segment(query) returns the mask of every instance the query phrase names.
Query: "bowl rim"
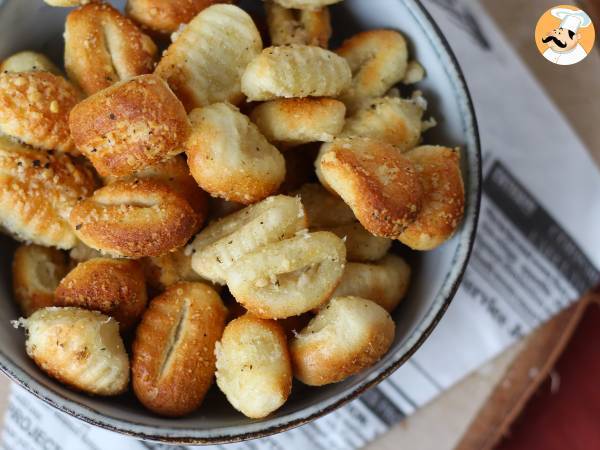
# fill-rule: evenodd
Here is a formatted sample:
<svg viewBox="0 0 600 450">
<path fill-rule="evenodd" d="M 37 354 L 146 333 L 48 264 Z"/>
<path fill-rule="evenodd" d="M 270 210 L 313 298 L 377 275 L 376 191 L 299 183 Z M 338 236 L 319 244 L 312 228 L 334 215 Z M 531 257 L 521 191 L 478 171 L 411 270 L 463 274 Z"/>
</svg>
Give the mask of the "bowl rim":
<svg viewBox="0 0 600 450">
<path fill-rule="evenodd" d="M 338 395 L 336 399 L 325 406 L 295 419 L 282 418 L 282 423 L 258 429 L 254 431 L 244 431 L 223 435 L 201 435 L 207 431 L 188 429 L 158 428 L 128 420 L 113 418 L 77 401 L 69 399 L 60 393 L 42 385 L 31 377 L 0 349 L 0 370 L 21 387 L 46 403 L 62 412 L 92 425 L 138 439 L 172 444 L 193 445 L 226 444 L 269 436 L 303 425 L 327 414 L 357 398 L 363 393 L 386 378 L 410 358 L 429 336 L 441 319 L 451 302 L 461 282 L 474 244 L 479 214 L 482 188 L 482 172 L 480 138 L 473 102 L 463 73 L 456 57 L 443 33 L 429 12 L 419 0 L 398 0 L 404 3 L 431 43 L 432 47 L 438 51 L 438 57 L 444 57 L 449 64 L 445 72 L 454 85 L 458 97 L 465 102 L 463 106 L 465 116 L 463 122 L 471 157 L 474 161 L 468 175 L 467 205 L 462 227 L 469 226 L 463 233 L 468 233 L 464 249 L 457 262 L 459 267 L 452 280 L 446 279 L 432 304 L 423 318 L 407 338 L 408 349 L 398 351 L 396 356 L 377 372 L 354 387 Z M 150 429 L 155 428 L 158 432 L 135 431 L 136 426 Z M 300 415 L 310 407 L 307 407 L 294 414 Z M 244 429 L 244 425 L 234 427 Z M 169 435 L 174 431 L 178 435 Z M 110 423 L 107 419 L 118 424 Z"/>
</svg>

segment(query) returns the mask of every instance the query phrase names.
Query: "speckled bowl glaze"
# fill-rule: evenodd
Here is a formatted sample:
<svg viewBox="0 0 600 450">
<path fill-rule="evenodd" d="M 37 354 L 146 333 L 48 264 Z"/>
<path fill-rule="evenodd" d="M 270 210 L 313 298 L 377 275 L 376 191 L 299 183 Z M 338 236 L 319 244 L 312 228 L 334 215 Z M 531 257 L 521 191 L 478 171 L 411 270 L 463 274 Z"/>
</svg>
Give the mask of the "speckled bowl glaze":
<svg viewBox="0 0 600 450">
<path fill-rule="evenodd" d="M 430 104 L 429 113 L 437 118 L 439 125 L 425 135 L 425 142 L 462 147 L 462 166 L 467 196 L 464 222 L 454 238 L 433 252 L 406 255 L 414 269 L 413 282 L 408 296 L 393 314 L 398 329 L 390 352 L 373 367 L 340 383 L 320 388 L 310 388 L 296 383 L 289 401 L 279 410 L 264 420 L 249 420 L 229 406 L 217 389 L 213 389 L 198 412 L 177 420 L 156 417 L 144 409 L 131 394 L 111 399 L 93 398 L 67 389 L 42 373 L 25 354 L 23 330 L 14 330 L 9 323 L 18 313 L 11 300 L 10 263 L 15 243 L 7 238 L 0 237 L 0 340 L 0 369 L 16 382 L 48 404 L 60 410 L 91 424 L 138 438 L 173 443 L 200 444 L 233 442 L 278 433 L 310 421 L 343 405 L 386 377 L 406 361 L 427 338 L 446 310 L 461 280 L 474 239 L 480 198 L 480 152 L 476 121 L 470 97 L 458 64 L 441 32 L 423 6 L 416 0 L 347 0 L 331 8 L 335 33 L 332 44 L 334 48 L 345 38 L 360 30 L 383 27 L 401 30 L 409 40 L 412 54 L 426 69 L 428 77 L 416 86 L 423 91 Z M 43 51 L 60 61 L 64 18 L 69 10 L 45 6 L 41 0 L 0 0 L 0 59 L 20 50 L 33 49 Z M 255 9 L 261 4 L 256 1 L 240 3 Z M 113 2 L 119 7 L 123 2 Z"/>
</svg>

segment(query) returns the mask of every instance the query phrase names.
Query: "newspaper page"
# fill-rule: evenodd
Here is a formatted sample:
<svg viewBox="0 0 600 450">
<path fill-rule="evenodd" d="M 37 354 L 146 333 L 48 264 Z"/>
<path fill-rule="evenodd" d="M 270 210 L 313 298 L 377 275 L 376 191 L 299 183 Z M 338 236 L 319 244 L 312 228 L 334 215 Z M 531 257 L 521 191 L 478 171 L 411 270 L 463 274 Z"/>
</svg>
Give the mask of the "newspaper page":
<svg viewBox="0 0 600 450">
<path fill-rule="evenodd" d="M 360 448 L 500 352 L 568 305 L 599 280 L 600 246 L 597 225 L 600 221 L 600 174 L 583 145 L 506 42 L 501 33 L 477 3 L 454 0 L 423 0 L 445 33 L 460 61 L 472 93 L 478 115 L 484 153 L 483 197 L 478 237 L 463 283 L 447 313 L 430 338 L 412 358 L 389 378 L 346 406 L 314 422 L 276 436 L 248 442 L 208 448 L 256 450 L 279 449 L 296 450 L 350 450 Z M 4 450 L 95 450 L 101 448 L 132 450 L 179 448 L 139 441 L 90 426 L 51 409 L 19 388 L 13 387 L 2 436 Z"/>
</svg>

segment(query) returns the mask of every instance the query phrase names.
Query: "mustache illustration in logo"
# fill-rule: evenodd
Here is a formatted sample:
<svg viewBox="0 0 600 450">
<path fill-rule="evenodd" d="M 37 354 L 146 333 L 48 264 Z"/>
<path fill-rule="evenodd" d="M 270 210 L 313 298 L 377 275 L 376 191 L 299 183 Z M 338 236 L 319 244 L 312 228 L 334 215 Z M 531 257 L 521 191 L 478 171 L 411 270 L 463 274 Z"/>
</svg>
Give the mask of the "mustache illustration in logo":
<svg viewBox="0 0 600 450">
<path fill-rule="evenodd" d="M 554 36 L 549 36 L 547 37 L 542 39 L 543 44 L 544 43 L 547 43 L 551 41 L 553 41 L 557 46 L 561 48 L 565 48 L 567 45 L 566 43 L 561 41 L 557 38 Z"/>
</svg>

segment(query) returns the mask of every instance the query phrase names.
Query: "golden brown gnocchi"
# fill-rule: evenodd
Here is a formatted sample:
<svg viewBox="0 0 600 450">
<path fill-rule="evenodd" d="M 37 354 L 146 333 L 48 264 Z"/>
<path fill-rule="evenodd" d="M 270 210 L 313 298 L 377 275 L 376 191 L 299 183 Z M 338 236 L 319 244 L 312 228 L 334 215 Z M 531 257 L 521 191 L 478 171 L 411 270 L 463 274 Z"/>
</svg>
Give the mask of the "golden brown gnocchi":
<svg viewBox="0 0 600 450">
<path fill-rule="evenodd" d="M 287 8 L 294 8 L 312 10 L 320 8 L 324 6 L 329 5 L 340 2 L 342 0 L 273 0 L 277 3 Z"/>
<path fill-rule="evenodd" d="M 284 404 L 291 392 L 292 384 L 292 372 L 285 331 L 276 321 L 260 319 L 249 314 L 245 315 L 232 321 L 226 326 L 221 339 L 216 345 L 216 377 L 217 385 L 234 407 L 248 417 L 257 419 L 265 417 Z"/>
<path fill-rule="evenodd" d="M 0 223 L 2 230 L 19 240 L 46 246 L 53 246 L 63 249 L 70 249 L 76 245 L 77 239 L 68 222 L 71 211 L 78 201 L 90 195 L 93 191 L 95 184 L 92 174 L 83 165 L 75 163 L 68 155 L 32 149 L 4 136 L 0 136 Z"/>
<path fill-rule="evenodd" d="M 25 317 L 29 316 L 39 309 L 54 305 L 54 292 L 60 281 L 68 271 L 67 259 L 64 253 L 56 249 L 30 244 L 26 244 L 18 247 L 14 254 L 12 266 L 13 288 L 15 299 Z"/>
<path fill-rule="evenodd" d="M 347 264 L 341 281 L 333 295 L 335 297 L 355 296 L 370 300 L 376 303 L 387 311 L 391 313 L 405 296 L 409 286 L 411 272 L 408 264 L 399 256 L 389 254 L 379 261 L 371 263 L 357 263 L 353 262 Z"/>
<path fill-rule="evenodd" d="M 252 19 L 246 12 L 234 5 L 217 4 L 202 10 L 183 30 L 167 50 L 155 70 L 155 74 L 165 79 L 188 110 L 218 102 L 240 103 L 243 99 L 240 84 L 242 74 L 248 64 L 262 49 L 262 39 Z"/>
<path fill-rule="evenodd" d="M 354 111 L 366 100 L 384 95 L 391 87 L 401 81 L 405 76 L 407 65 L 408 52 L 405 39 L 398 31 L 381 29 L 362 32 L 345 41 L 341 47 L 337 50 L 337 54 L 345 58 L 349 65 L 353 75 L 351 86 L 340 96 L 350 111 Z"/>
<path fill-rule="evenodd" d="M 189 116 L 192 124 L 192 132 L 185 145 L 188 162 L 192 175 L 201 187 L 212 195 L 231 201 L 247 204 L 254 203 L 265 198 L 276 191 L 285 178 L 285 161 L 278 149 L 269 143 L 254 124 L 233 105 L 226 103 L 217 103 L 192 111 Z"/>
<path fill-rule="evenodd" d="M 460 167 L 460 155 L 458 150 L 440 146 L 420 146 L 406 153 L 407 158 L 413 163 L 422 185 L 424 193 L 422 208 L 416 218 L 398 237 L 402 243 L 416 250 L 430 250 L 440 245 L 452 236 L 459 225 L 463 216 L 465 199 L 463 182 Z"/>
<path fill-rule="evenodd" d="M 332 31 L 329 11 L 327 7 L 311 10 L 301 9 L 301 10 L 286 8 L 282 6 L 274 1 L 269 0 L 265 2 L 266 18 L 272 45 L 276 46 L 296 44 L 312 45 L 327 48 Z"/>
<path fill-rule="evenodd" d="M 277 319 L 298 315 L 318 307 L 328 299 L 340 281 L 346 261 L 346 250 L 343 241 L 332 233 L 326 232 L 305 233 L 289 239 L 269 244 L 243 256 L 233 264 L 226 275 L 227 284 L 233 296 L 250 312 L 257 317 Z"/>
<path fill-rule="evenodd" d="M 46 71 L 54 74 L 55 75 L 61 75 L 60 69 L 47 57 L 44 54 L 31 51 L 23 51 L 12 55 L 4 60 L 0 65 L 0 72 L 18 72 L 41 71 Z"/>
<path fill-rule="evenodd" d="M 330 144 L 324 144 L 317 162 L 318 174 L 330 188 L 337 192 L 350 207 L 363 226 L 374 235 L 393 239 L 398 237 L 410 223 L 415 220 L 421 208 L 423 198 L 423 189 L 413 163 L 390 144 L 364 138 L 348 138 L 336 140 Z"/>
<path fill-rule="evenodd" d="M 146 306 L 147 298 L 144 274 L 140 265 L 136 261 L 101 258 L 95 258 L 79 264 L 62 279 L 55 290 L 55 306 L 71 306 L 98 311 L 114 318 L 119 324 L 121 331 L 128 331 L 137 323 Z"/>
<path fill-rule="evenodd" d="M 132 351 L 132 375 L 133 389 L 136 396 L 145 407 L 161 415 L 174 417 L 188 414 L 199 407 L 212 383 L 215 372 L 215 344 L 223 333 L 227 311 L 218 294 L 210 286 L 200 283 L 178 283 L 171 286 L 160 296 L 152 300 L 137 329 Z"/>
<path fill-rule="evenodd" d="M 192 251 L 191 247 L 182 247 L 176 250 L 157 257 L 150 257 L 140 260 L 146 276 L 147 284 L 157 290 L 162 291 L 169 286 L 181 281 L 198 282 L 206 281 L 197 273 L 193 270 L 191 262 L 192 260 Z"/>
<path fill-rule="evenodd" d="M 341 136 L 370 138 L 388 143 L 403 151 L 410 150 L 419 144 L 423 130 L 422 121 L 424 111 L 421 105 L 416 101 L 403 99 L 395 97 L 383 97 L 367 102 L 364 107 L 360 108 L 346 120 Z"/>
<path fill-rule="evenodd" d="M 27 330 L 26 352 L 40 368 L 52 377 L 73 388 L 93 395 L 110 396 L 121 394 L 127 390 L 129 379 L 129 359 L 120 335 L 117 322 L 111 318 L 98 312 L 72 307 L 49 307 L 38 310 L 26 319 L 21 318 L 17 323 Z"/>
<path fill-rule="evenodd" d="M 73 86 L 64 78 L 45 71 L 32 71 L 28 72 L 0 72 L 0 133 L 17 139 L 29 145 L 47 150 L 55 150 L 72 153 L 76 153 L 69 130 L 68 118 L 70 112 L 79 100 L 79 94 Z"/>
<path fill-rule="evenodd" d="M 73 139 L 77 147 L 92 163 L 101 176 L 127 176 L 148 166 L 161 162 L 183 151 L 182 145 L 191 130 L 186 112 L 181 103 L 162 79 L 154 75 L 142 75 L 115 84 L 89 97 L 77 105 L 72 111 L 69 118 L 69 125 Z"/>
<path fill-rule="evenodd" d="M 120 14 L 118 10 L 105 3 L 91 3 L 74 10 L 67 16 L 64 35 L 65 43 L 64 61 L 68 77 L 79 85 L 86 94 L 90 95 L 111 85 L 116 82 L 140 75 L 152 72 L 157 51 L 157 47 L 149 36 L 145 35 L 131 20 Z"/>
<path fill-rule="evenodd" d="M 340 381 L 376 363 L 387 351 L 391 345 L 395 334 L 395 324 L 385 309 L 371 301 L 356 297 L 335 297 L 324 306 L 311 321 L 290 343 L 290 351 L 295 377 L 306 385 L 319 386 Z"/>
<path fill-rule="evenodd" d="M 299 99 L 278 99 L 260 104 L 252 112 L 250 117 L 264 136 L 271 142 L 279 142 L 294 145 L 319 141 L 329 142 L 342 131 L 346 109 L 343 103 L 337 100 L 328 98 L 303 98 Z"/>
<path fill-rule="evenodd" d="M 347 252 L 347 261 L 374 261 L 383 257 L 391 247 L 392 241 L 391 239 L 376 236 L 367 231 L 358 221 L 353 223 L 340 225 L 325 228 L 322 230 L 332 232 L 344 240 Z"/>
<path fill-rule="evenodd" d="M 352 74 L 346 61 L 332 52 L 315 46 L 293 44 L 286 46 L 264 48 L 261 54 L 252 60 L 248 65 L 241 79 L 242 92 L 252 101 L 259 101 L 270 100 L 281 97 L 285 98 L 306 97 L 334 97 L 350 86 Z M 310 71 L 305 69 L 311 67 Z"/>
<path fill-rule="evenodd" d="M 216 3 L 230 3 L 230 1 L 216 0 L 128 0 L 126 7 L 126 11 L 129 16 L 144 27 L 161 34 L 168 34 L 177 31 L 180 26 L 189 22 L 202 10 Z"/>
<path fill-rule="evenodd" d="M 261 202 L 229 215 L 208 225 L 202 232 L 197 235 L 192 244 L 192 268 L 203 277 L 216 283 L 225 284 L 227 274 L 231 266 L 244 255 L 257 249 L 269 243 L 288 238 L 306 227 L 306 218 L 301 201 L 297 198 L 286 196 L 274 196 L 266 199 Z"/>
<path fill-rule="evenodd" d="M 131 182 L 123 181 L 115 182 L 94 192 L 93 196 L 80 202 L 72 211 L 69 220 L 78 238 L 90 247 L 112 256 L 135 258 L 147 256 L 160 256 L 185 244 L 202 223 L 185 198 L 165 185 L 148 180 L 136 180 Z"/>
</svg>

